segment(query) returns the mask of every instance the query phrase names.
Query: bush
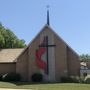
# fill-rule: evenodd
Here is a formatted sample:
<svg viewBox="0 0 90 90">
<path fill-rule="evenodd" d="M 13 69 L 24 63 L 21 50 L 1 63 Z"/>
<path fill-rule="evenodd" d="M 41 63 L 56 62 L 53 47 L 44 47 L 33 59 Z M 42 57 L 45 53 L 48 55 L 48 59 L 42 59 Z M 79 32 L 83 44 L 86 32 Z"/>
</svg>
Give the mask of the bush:
<svg viewBox="0 0 90 90">
<path fill-rule="evenodd" d="M 2 81 L 20 81 L 21 79 L 21 78 L 20 74 L 16 73 L 6 73 L 8 74 L 4 74 L 2 77 Z"/>
<path fill-rule="evenodd" d="M 0 81 L 2 81 L 2 76 L 4 75 L 0 75 Z"/>
<path fill-rule="evenodd" d="M 61 82 L 64 83 L 79 83 L 80 82 L 79 77 L 75 77 L 71 76 L 73 77 L 61 77 Z"/>
<path fill-rule="evenodd" d="M 39 73 L 34 73 L 36 74 L 33 74 L 31 78 L 33 82 L 41 82 L 43 79 L 43 75 Z"/>
<path fill-rule="evenodd" d="M 79 81 L 81 82 L 79 83 L 84 83 L 84 77 L 80 77 Z"/>
<path fill-rule="evenodd" d="M 85 83 L 90 84 L 90 75 L 87 75 L 84 80 Z"/>
</svg>

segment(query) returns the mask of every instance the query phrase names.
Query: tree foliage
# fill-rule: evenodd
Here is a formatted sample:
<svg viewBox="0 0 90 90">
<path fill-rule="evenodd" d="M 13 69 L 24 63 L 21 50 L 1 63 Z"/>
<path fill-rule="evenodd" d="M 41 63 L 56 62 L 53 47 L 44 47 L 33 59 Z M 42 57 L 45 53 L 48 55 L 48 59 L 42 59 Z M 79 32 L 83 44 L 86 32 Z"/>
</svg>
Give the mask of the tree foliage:
<svg viewBox="0 0 90 90">
<path fill-rule="evenodd" d="M 86 61 L 90 60 L 90 55 L 88 54 L 84 54 L 80 55 L 80 60 L 82 61 Z"/>
<path fill-rule="evenodd" d="M 24 40 L 20 40 L 10 29 L 6 28 L 4 26 L 3 27 L 1 23 L 0 26 L 0 48 L 22 48 L 26 46 L 25 43 L 25 41 Z"/>
</svg>

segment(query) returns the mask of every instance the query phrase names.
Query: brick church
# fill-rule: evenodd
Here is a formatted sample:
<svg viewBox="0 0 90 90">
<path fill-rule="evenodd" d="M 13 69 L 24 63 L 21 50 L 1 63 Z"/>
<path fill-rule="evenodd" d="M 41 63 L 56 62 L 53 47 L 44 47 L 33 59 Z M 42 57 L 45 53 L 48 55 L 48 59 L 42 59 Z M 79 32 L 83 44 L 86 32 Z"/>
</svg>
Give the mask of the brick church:
<svg viewBox="0 0 90 90">
<path fill-rule="evenodd" d="M 37 35 L 30 43 L 26 48 L 22 49 L 1 49 L 0 52 L 0 74 L 8 73 L 10 72 L 14 72 L 19 73 L 22 77 L 22 81 L 31 81 L 31 76 L 35 73 L 41 73 L 43 76 L 43 81 L 48 81 L 53 82 L 60 81 L 60 77 L 65 76 L 65 77 L 72 76 L 79 76 L 80 72 L 80 65 L 79 56 L 64 40 L 54 32 L 50 26 L 49 21 L 49 11 L 47 11 L 47 23 Z"/>
</svg>

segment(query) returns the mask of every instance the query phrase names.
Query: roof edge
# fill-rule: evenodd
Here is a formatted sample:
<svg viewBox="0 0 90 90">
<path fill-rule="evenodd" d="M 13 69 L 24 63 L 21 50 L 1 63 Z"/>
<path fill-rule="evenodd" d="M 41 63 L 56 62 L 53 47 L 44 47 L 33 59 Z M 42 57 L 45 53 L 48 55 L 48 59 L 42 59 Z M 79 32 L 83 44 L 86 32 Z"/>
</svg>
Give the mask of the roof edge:
<svg viewBox="0 0 90 90">
<path fill-rule="evenodd" d="M 46 23 L 46 26 L 58 37 L 61 41 L 62 39 L 62 42 L 66 44 L 67 47 L 71 50 L 78 56 L 80 55 L 68 45 L 57 33 L 48 25 Z"/>
<path fill-rule="evenodd" d="M 31 44 L 36 38 L 40 33 L 44 31 L 44 28 L 50 26 L 47 24 L 46 23 L 43 27 L 36 35 L 30 42 L 27 46 L 18 56 L 14 61 L 17 62 L 17 58 L 18 60 L 19 56 L 23 55 L 21 54 L 25 52 L 25 51 Z"/>
<path fill-rule="evenodd" d="M 62 42 L 66 44 L 67 47 L 71 50 L 79 57 L 79 55 L 75 52 L 76 51 L 72 49 L 60 36 L 47 24 L 46 23 L 43 27 L 38 33 L 30 42 L 27 46 L 18 56 L 19 57 L 15 57 L 17 58 L 13 61 L 16 62 L 17 62 L 17 60 L 26 50 L 36 38 L 36 37 L 40 35 L 40 33 L 44 31 L 44 28 L 48 27 L 61 41 L 62 39 Z"/>
</svg>

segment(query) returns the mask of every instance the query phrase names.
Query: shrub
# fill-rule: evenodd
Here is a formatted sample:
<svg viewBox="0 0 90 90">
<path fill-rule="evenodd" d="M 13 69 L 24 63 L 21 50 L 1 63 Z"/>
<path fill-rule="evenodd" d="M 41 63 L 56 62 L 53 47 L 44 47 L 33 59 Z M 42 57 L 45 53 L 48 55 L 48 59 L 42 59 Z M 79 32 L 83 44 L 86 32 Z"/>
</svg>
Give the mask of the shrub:
<svg viewBox="0 0 90 90">
<path fill-rule="evenodd" d="M 2 81 L 2 76 L 4 75 L 0 75 L 0 81 Z"/>
<path fill-rule="evenodd" d="M 75 77 L 71 76 L 73 77 L 61 77 L 61 82 L 64 83 L 79 83 L 80 81 L 79 77 Z"/>
<path fill-rule="evenodd" d="M 84 77 L 80 77 L 79 81 L 80 83 L 84 83 Z"/>
<path fill-rule="evenodd" d="M 8 74 L 4 74 L 2 77 L 2 80 L 5 81 L 20 81 L 21 79 L 21 78 L 20 74 L 16 73 L 6 73 Z"/>
<path fill-rule="evenodd" d="M 41 82 L 43 79 L 43 75 L 39 73 L 34 73 L 36 74 L 33 74 L 31 78 L 33 82 Z"/>
<path fill-rule="evenodd" d="M 62 83 L 67 83 L 68 82 L 68 78 L 66 77 L 61 77 L 61 79 L 60 79 Z"/>
<path fill-rule="evenodd" d="M 84 80 L 85 83 L 90 84 L 90 75 L 87 75 Z"/>
</svg>

